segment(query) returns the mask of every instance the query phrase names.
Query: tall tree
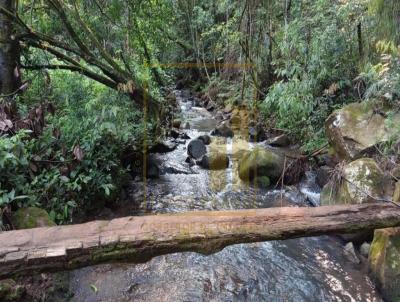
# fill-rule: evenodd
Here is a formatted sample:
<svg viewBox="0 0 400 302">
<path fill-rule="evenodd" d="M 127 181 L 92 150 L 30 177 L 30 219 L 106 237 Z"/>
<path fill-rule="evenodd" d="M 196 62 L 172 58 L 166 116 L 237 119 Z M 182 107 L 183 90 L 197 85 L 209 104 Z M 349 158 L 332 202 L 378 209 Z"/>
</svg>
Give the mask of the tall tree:
<svg viewBox="0 0 400 302">
<path fill-rule="evenodd" d="M 16 38 L 14 30 L 13 21 L 7 14 L 0 14 L 0 94 L 4 96 L 10 96 L 16 92 L 20 86 L 19 57 L 19 42 Z M 11 13 L 15 12 L 16 6 L 16 0 L 0 0 L 0 6 Z"/>
</svg>

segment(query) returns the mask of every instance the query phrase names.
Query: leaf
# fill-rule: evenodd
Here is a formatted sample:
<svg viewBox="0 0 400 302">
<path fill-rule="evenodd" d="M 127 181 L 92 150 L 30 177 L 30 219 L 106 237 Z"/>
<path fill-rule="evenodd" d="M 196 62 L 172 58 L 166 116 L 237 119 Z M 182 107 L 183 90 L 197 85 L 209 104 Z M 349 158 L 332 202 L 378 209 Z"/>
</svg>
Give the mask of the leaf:
<svg viewBox="0 0 400 302">
<path fill-rule="evenodd" d="M 93 284 L 90 284 L 90 287 L 93 292 L 96 293 L 98 292 L 98 288 Z"/>
<path fill-rule="evenodd" d="M 60 176 L 61 181 L 65 182 L 65 183 L 70 181 L 70 179 L 68 177 L 64 176 Z"/>
<path fill-rule="evenodd" d="M 82 149 L 81 149 L 79 145 L 75 145 L 73 149 L 73 153 L 75 157 L 76 160 L 81 161 L 84 157 L 84 153 Z"/>
</svg>

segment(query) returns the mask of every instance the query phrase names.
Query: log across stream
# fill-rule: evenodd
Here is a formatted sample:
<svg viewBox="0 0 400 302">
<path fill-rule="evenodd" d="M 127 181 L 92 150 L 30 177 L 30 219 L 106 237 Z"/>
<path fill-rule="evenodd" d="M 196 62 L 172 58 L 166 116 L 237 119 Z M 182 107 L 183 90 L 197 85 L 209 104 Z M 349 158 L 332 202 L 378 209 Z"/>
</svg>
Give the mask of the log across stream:
<svg viewBox="0 0 400 302">
<path fill-rule="evenodd" d="M 224 247 L 233 244 L 287 239 L 337 233 L 349 233 L 380 228 L 400 226 L 400 208 L 388 203 L 386 204 L 373 204 L 304 208 L 290 207 L 250 210 L 199 212 L 121 218 L 109 221 L 96 221 L 78 225 L 62 226 L 5 232 L 0 234 L 0 279 L 19 274 L 25 274 L 33 272 L 67 270 L 106 262 L 127 262 L 140 263 L 148 260 L 155 256 L 177 252 L 191 251 L 209 254 L 218 251 Z"/>
</svg>

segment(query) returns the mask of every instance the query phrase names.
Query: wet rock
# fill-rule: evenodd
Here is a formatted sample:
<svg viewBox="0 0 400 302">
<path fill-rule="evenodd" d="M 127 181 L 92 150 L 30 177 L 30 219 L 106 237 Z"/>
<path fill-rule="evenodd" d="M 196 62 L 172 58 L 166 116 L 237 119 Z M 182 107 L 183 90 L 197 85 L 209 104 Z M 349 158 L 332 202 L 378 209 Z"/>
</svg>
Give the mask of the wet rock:
<svg viewBox="0 0 400 302">
<path fill-rule="evenodd" d="M 159 142 L 152 146 L 149 151 L 151 153 L 166 153 L 171 152 L 175 150 L 177 146 L 177 144 L 171 141 L 165 141 L 163 142 Z"/>
<path fill-rule="evenodd" d="M 175 139 L 175 141 L 177 144 L 184 145 L 186 144 L 186 140 L 182 139 Z"/>
<path fill-rule="evenodd" d="M 13 216 L 13 222 L 14 226 L 18 229 L 27 229 L 40 227 L 53 226 L 57 225 L 50 219 L 49 214 L 45 210 L 35 207 L 29 207 L 27 208 L 21 208 L 17 210 Z"/>
<path fill-rule="evenodd" d="M 149 161 L 147 167 L 147 172 L 146 174 L 147 178 L 154 179 L 159 178 L 160 174 L 160 169 L 158 165 L 154 162 L 153 161 Z"/>
<path fill-rule="evenodd" d="M 8 302 L 21 301 L 21 299 L 25 292 L 25 290 L 22 286 L 17 284 L 14 280 L 10 279 L 5 279 L 7 280 L 1 280 L 0 283 L 0 301 L 4 302 Z"/>
<path fill-rule="evenodd" d="M 355 264 L 359 264 L 361 262 L 357 255 L 356 254 L 353 243 L 351 242 L 350 242 L 346 244 L 344 248 L 344 254 L 346 258 L 350 261 Z"/>
<path fill-rule="evenodd" d="M 190 167 L 195 166 L 193 165 L 197 165 L 196 164 L 193 158 L 189 157 L 187 157 L 185 161 L 187 163 L 188 163 Z"/>
<path fill-rule="evenodd" d="M 284 161 L 283 157 L 267 149 L 261 148 L 257 148 L 247 153 L 239 160 L 239 176 L 242 180 L 247 181 L 251 181 L 257 177 L 261 177 L 265 176 L 270 178 L 272 180 L 277 180 L 281 175 L 283 171 L 284 167 Z"/>
<path fill-rule="evenodd" d="M 385 229 L 375 230 L 374 237 L 369 254 L 369 265 L 371 273 L 376 282 L 381 293 L 385 301 L 400 301 L 400 228 L 389 228 Z"/>
<path fill-rule="evenodd" d="M 200 136 L 196 139 L 203 141 L 204 144 L 207 145 L 211 144 L 211 137 L 208 135 L 202 135 Z"/>
<path fill-rule="evenodd" d="M 181 133 L 179 137 L 182 139 L 187 140 L 192 138 L 184 132 L 182 133 Z"/>
<path fill-rule="evenodd" d="M 354 103 L 332 113 L 328 118 L 325 125 L 328 138 L 332 146 L 340 158 L 348 160 L 358 158 L 374 150 L 374 146 L 382 142 L 388 141 L 395 132 L 395 127 L 386 127 L 386 117 L 382 114 L 376 113 L 375 108 L 377 105 L 373 102 L 364 102 L 362 103 Z M 400 124 L 400 113 L 392 117 L 392 122 L 396 124 Z"/>
<path fill-rule="evenodd" d="M 321 205 L 340 204 L 360 204 L 374 202 L 377 200 L 385 200 L 390 199 L 392 187 L 390 179 L 386 177 L 374 160 L 369 158 L 363 158 L 352 162 L 344 167 L 342 173 L 342 181 L 338 184 L 333 183 L 332 181 L 325 185 L 321 194 Z"/>
<path fill-rule="evenodd" d="M 265 137 L 265 133 L 262 127 L 260 126 L 249 127 L 249 137 L 250 141 L 255 142 L 259 142 L 265 140 L 266 136 Z"/>
<path fill-rule="evenodd" d="M 369 253 L 371 246 L 372 245 L 366 242 L 364 242 L 360 247 L 360 253 L 363 257 L 368 258 Z"/>
<path fill-rule="evenodd" d="M 319 187 L 322 188 L 328 183 L 331 177 L 333 170 L 331 167 L 327 166 L 320 166 L 316 171 L 316 182 Z"/>
<path fill-rule="evenodd" d="M 176 139 L 181 136 L 180 132 L 174 129 L 173 128 L 170 132 L 170 136 L 174 138 L 175 139 Z"/>
<path fill-rule="evenodd" d="M 190 123 L 188 122 L 186 122 L 183 127 L 183 129 L 187 129 L 186 130 L 190 129 Z"/>
<path fill-rule="evenodd" d="M 181 125 L 182 122 L 181 119 L 174 119 L 172 124 L 174 128 L 178 128 L 179 129 Z"/>
<path fill-rule="evenodd" d="M 226 154 L 219 152 L 212 152 L 207 155 L 203 156 L 199 164 L 202 168 L 212 170 L 220 170 L 225 169 L 229 167 L 229 158 Z"/>
<path fill-rule="evenodd" d="M 202 107 L 203 104 L 202 103 L 201 99 L 200 99 L 196 97 L 197 98 L 194 98 L 193 102 L 193 106 L 198 107 Z"/>
<path fill-rule="evenodd" d="M 187 170 L 188 169 L 181 168 L 177 166 L 168 166 L 167 168 L 166 166 L 164 173 L 167 174 L 192 174 L 192 172 Z"/>
<path fill-rule="evenodd" d="M 203 141 L 198 139 L 196 139 L 189 142 L 187 150 L 188 155 L 195 159 L 198 159 L 205 155 L 207 151 L 206 147 Z"/>
<path fill-rule="evenodd" d="M 277 147 L 286 147 L 290 145 L 290 141 L 288 136 L 286 134 L 282 134 L 282 135 L 277 136 L 268 140 L 267 143 L 272 146 Z"/>
<path fill-rule="evenodd" d="M 217 104 L 214 102 L 210 101 L 210 103 L 209 101 L 206 107 L 207 111 L 213 111 L 217 108 Z"/>
<path fill-rule="evenodd" d="M 222 123 L 221 125 L 214 129 L 211 133 L 211 135 L 216 136 L 226 137 L 230 137 L 230 138 L 234 137 L 234 133 L 232 129 L 226 124 L 228 123 Z"/>
</svg>

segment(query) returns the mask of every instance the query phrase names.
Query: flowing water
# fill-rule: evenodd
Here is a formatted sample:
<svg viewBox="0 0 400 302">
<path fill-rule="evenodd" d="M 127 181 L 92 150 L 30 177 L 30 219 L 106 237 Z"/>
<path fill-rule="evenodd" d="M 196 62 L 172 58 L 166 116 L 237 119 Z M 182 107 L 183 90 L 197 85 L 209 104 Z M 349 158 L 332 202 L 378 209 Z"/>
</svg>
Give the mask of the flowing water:
<svg viewBox="0 0 400 302">
<path fill-rule="evenodd" d="M 144 264 L 124 264 L 102 265 L 76 270 L 71 273 L 71 289 L 74 294 L 74 301 L 267 301 L 382 301 L 363 268 L 346 260 L 343 251 L 343 245 L 336 237 L 323 236 L 317 237 L 230 246 L 215 254 L 208 256 L 195 253 L 181 253 L 159 256 Z M 154 213 L 178 212 L 198 210 L 213 210 L 259 208 L 286 206 L 307 206 L 318 203 L 319 193 L 310 171 L 299 185 L 280 189 L 263 190 L 252 188 L 242 183 L 237 176 L 237 165 L 243 150 L 254 148 L 255 144 L 249 143 L 236 137 L 232 139 L 213 138 L 213 143 L 208 147 L 226 151 L 231 160 L 229 168 L 221 171 L 207 171 L 196 166 L 190 167 L 186 162 L 186 145 L 182 142 L 175 151 L 158 156 L 163 174 L 159 179 L 133 183 L 130 192 L 130 204 L 122 209 L 119 214 L 123 216 Z M 192 138 L 211 131 L 217 123 L 205 109 L 193 107 L 186 93 L 177 91 L 178 100 L 184 119 L 188 121 L 191 127 L 186 133 Z"/>
</svg>

